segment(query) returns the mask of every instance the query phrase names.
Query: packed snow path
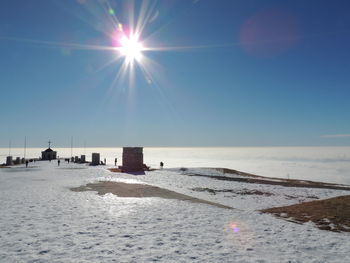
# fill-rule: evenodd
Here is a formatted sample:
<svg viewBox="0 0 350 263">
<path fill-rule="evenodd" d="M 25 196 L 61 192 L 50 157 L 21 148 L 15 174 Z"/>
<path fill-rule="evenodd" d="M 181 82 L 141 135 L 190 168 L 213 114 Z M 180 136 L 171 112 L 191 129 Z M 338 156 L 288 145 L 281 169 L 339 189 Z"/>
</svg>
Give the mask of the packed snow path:
<svg viewBox="0 0 350 263">
<path fill-rule="evenodd" d="M 350 235 L 346 233 L 336 233 L 319 230 L 310 223 L 301 225 L 284 221 L 267 214 L 261 214 L 255 210 L 298 201 L 279 199 L 278 193 L 282 190 L 277 186 L 264 186 L 264 190 L 272 192 L 276 194 L 267 198 L 248 196 L 234 198 L 223 194 L 215 196 L 205 192 L 194 192 L 190 190 L 196 187 L 227 188 L 234 189 L 243 186 L 236 182 L 219 182 L 206 178 L 189 178 L 175 170 L 163 170 L 136 177 L 131 175 L 111 173 L 104 168 L 62 163 L 58 168 L 56 162 L 36 162 L 32 168 L 17 167 L 0 169 L 0 203 L 1 207 L 0 230 L 0 262 L 187 262 L 350 262 Z M 100 196 L 93 192 L 71 192 L 70 188 L 97 181 L 110 180 L 129 182 L 143 182 L 211 201 L 238 208 L 233 210 L 223 209 L 208 205 L 175 200 L 156 198 L 121 198 L 111 194 Z M 346 193 L 340 191 L 312 189 L 310 193 L 326 198 Z M 299 191 L 310 191 L 305 188 Z"/>
</svg>

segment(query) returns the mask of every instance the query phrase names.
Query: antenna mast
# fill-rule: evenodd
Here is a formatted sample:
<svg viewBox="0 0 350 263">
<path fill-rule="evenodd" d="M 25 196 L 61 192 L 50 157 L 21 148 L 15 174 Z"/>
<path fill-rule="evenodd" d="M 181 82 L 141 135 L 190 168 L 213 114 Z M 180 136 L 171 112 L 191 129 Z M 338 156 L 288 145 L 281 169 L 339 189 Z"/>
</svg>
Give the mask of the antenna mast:
<svg viewBox="0 0 350 263">
<path fill-rule="evenodd" d="M 71 136 L 71 158 L 73 156 L 72 151 L 73 153 L 73 136 Z"/>
<path fill-rule="evenodd" d="M 24 158 L 26 158 L 26 137 L 25 135 L 24 146 Z"/>
</svg>

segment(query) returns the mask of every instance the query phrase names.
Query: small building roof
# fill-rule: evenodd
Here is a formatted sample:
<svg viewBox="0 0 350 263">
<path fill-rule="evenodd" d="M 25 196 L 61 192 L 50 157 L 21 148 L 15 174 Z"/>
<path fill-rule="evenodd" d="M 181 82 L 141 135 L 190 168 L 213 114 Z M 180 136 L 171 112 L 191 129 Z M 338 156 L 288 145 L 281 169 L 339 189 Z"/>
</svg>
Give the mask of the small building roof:
<svg viewBox="0 0 350 263">
<path fill-rule="evenodd" d="M 50 148 L 49 148 L 44 151 L 45 152 L 52 152 L 54 151 Z"/>
</svg>

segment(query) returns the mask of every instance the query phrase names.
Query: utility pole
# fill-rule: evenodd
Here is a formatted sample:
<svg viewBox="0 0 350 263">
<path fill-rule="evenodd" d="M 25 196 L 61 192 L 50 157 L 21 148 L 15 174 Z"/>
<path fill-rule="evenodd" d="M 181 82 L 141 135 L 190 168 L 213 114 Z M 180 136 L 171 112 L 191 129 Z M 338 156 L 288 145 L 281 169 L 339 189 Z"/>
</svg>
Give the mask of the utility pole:
<svg viewBox="0 0 350 263">
<path fill-rule="evenodd" d="M 26 140 L 26 136 L 25 135 L 24 144 L 24 160 L 26 157 L 26 142 L 27 144 Z"/>
<path fill-rule="evenodd" d="M 73 153 L 72 155 L 73 151 L 73 136 L 71 136 L 71 157 L 73 157 Z"/>
<path fill-rule="evenodd" d="M 11 140 L 9 140 L 9 156 L 11 156 Z"/>
</svg>

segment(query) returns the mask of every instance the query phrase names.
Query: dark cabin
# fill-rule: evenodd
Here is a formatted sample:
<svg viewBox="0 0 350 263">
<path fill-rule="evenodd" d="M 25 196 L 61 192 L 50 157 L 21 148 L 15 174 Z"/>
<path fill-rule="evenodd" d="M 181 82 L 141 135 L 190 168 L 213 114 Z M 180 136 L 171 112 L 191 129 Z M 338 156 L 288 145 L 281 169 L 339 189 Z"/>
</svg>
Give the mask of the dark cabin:
<svg viewBox="0 0 350 263">
<path fill-rule="evenodd" d="M 52 150 L 53 149 L 49 148 L 44 151 L 42 151 L 42 160 L 53 160 L 57 159 L 57 152 Z"/>
</svg>

